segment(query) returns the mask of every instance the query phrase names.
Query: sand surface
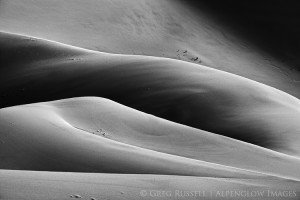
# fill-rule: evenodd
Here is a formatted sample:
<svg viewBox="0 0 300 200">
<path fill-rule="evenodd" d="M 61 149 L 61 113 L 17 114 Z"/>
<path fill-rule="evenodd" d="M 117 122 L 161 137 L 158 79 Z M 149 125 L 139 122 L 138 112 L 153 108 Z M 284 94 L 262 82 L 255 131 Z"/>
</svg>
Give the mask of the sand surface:
<svg viewBox="0 0 300 200">
<path fill-rule="evenodd" d="M 0 200 L 29 200 L 76 199 L 105 200 L 176 199 L 300 199 L 300 106 L 299 71 L 285 64 L 237 35 L 202 8 L 193 9 L 180 0 L 125 0 L 85 0 L 48 1 L 44 0 L 13 1 L 1 0 L 0 5 Z"/>
<path fill-rule="evenodd" d="M 133 108 L 168 120 L 233 138 L 293 155 L 299 155 L 300 149 L 298 144 L 300 127 L 298 121 L 300 114 L 300 100 L 279 90 L 239 76 L 203 66 L 171 59 L 140 56 L 117 55 L 90 51 L 40 39 L 2 33 L 0 42 L 3 50 L 2 59 L 3 65 L 0 76 L 0 89 L 2 96 L 1 107 L 81 96 L 97 96 L 107 98 Z M 21 63 L 17 58 L 24 57 Z"/>
<path fill-rule="evenodd" d="M 290 66 L 265 52 L 248 41 L 236 34 L 227 26 L 223 24 L 203 6 L 196 6 L 199 2 L 192 0 L 125 0 L 87 0 L 83 1 L 79 0 L 25 0 L 0 0 L 0 31 L 6 31 L 39 37 L 102 52 L 144 55 L 173 58 L 207 66 L 243 76 L 277 88 L 300 98 L 299 88 L 300 84 L 300 71 L 292 65 Z M 240 30 L 249 25 L 245 22 L 240 28 Z M 297 58 L 289 58 L 296 62 Z M 280 38 L 279 44 L 285 39 Z M 263 2 L 257 2 L 258 6 Z M 250 2 L 246 5 L 251 6 Z"/>
<path fill-rule="evenodd" d="M 170 59 L 140 56 L 115 55 L 86 50 L 62 44 L 31 37 L 2 33 L 1 38 L 4 65 L 1 69 L 1 80 L 2 108 L 0 112 L 1 141 L 0 152 L 1 159 L 0 168 L 12 170 L 53 171 L 98 173 L 110 173 L 119 174 L 118 179 L 124 180 L 127 174 L 143 174 L 172 175 L 175 180 L 182 181 L 180 176 L 203 177 L 213 177 L 218 187 L 223 188 L 224 179 L 249 179 L 260 185 L 263 181 L 271 180 L 271 188 L 276 190 L 288 181 L 295 189 L 300 178 L 299 169 L 299 129 L 300 103 L 298 99 L 286 93 L 266 85 L 236 75 L 199 65 Z M 52 198 L 50 194 L 45 195 L 45 188 L 41 185 L 37 190 L 47 198 Z M 72 181 L 83 178 L 88 175 L 81 174 L 73 177 Z M 8 188 L 4 190 L 4 195 L 13 195 Z M 52 176 L 45 172 L 40 172 L 38 176 Z M 13 177 L 21 171 L 9 171 Z M 66 195 L 67 187 L 57 196 Z M 33 180 L 28 177 L 23 180 L 33 184 Z M 64 174 L 55 174 L 65 180 Z M 9 184 L 16 184 L 11 178 Z M 50 101 L 54 98 L 64 100 Z M 137 195 L 126 189 L 131 195 Z M 23 198 L 34 198 L 30 195 Z M 245 186 L 239 186 L 238 191 Z M 73 96 L 87 96 L 71 98 Z M 266 186 L 259 189 L 265 190 Z"/>
<path fill-rule="evenodd" d="M 18 199 L 31 200 L 50 199 L 61 200 L 74 199 L 75 194 L 80 199 L 132 199 L 144 199 L 148 200 L 153 199 L 216 199 L 266 199 L 270 200 L 275 199 L 289 199 L 296 200 L 299 193 L 299 182 L 295 182 L 286 180 L 272 180 L 234 179 L 211 178 L 199 177 L 176 176 L 156 175 L 111 174 L 75 173 L 19 171 L 5 170 L 0 170 L 0 175 L 1 179 L 0 186 L 1 199 Z"/>
</svg>

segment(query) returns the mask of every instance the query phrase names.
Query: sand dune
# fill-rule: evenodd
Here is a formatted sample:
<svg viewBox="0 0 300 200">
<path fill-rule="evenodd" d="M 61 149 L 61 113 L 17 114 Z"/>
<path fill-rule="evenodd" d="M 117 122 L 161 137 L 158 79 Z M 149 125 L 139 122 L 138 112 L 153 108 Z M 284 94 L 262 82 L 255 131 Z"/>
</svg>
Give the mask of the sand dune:
<svg viewBox="0 0 300 200">
<path fill-rule="evenodd" d="M 299 199 L 300 193 L 300 89 L 300 75 L 298 67 L 298 47 L 296 15 L 289 15 L 296 10 L 292 5 L 281 7 L 281 2 L 266 3 L 229 1 L 224 2 L 184 0 L 63 0 L 13 0 L 0 0 L 0 200 L 20 200 L 87 199 L 91 200 L 192 199 Z M 259 43 L 264 33 L 273 34 Z M 242 16 L 238 19 L 229 20 L 230 16 Z M 268 19 L 267 14 L 273 14 L 272 20 Z M 294 29 L 287 32 L 284 27 Z"/>
<path fill-rule="evenodd" d="M 98 96 L 107 98 L 147 113 L 179 123 L 237 139 L 292 155 L 299 155 L 300 150 L 299 143 L 299 134 L 300 129 L 298 121 L 300 114 L 300 101 L 294 97 L 276 89 L 245 78 L 199 65 L 163 58 L 117 55 L 95 52 L 69 46 L 40 39 L 10 34 L 1 33 L 1 62 L 0 77 L 1 107 L 81 96 Z M 24 57 L 21 63 L 17 58 Z"/>
<path fill-rule="evenodd" d="M 300 101 L 289 94 L 246 78 L 200 65 L 166 58 L 109 54 L 84 49 L 37 38 L 7 33 L 0 33 L 0 91 L 1 95 L 0 124 L 0 178 L 0 199 L 39 199 L 100 198 L 104 197 L 141 199 L 141 192 L 146 191 L 146 199 L 153 199 L 150 192 L 156 189 L 171 192 L 171 196 L 160 196 L 159 199 L 176 199 L 175 194 L 177 189 L 187 191 L 193 190 L 209 192 L 213 189 L 213 195 L 202 199 L 218 199 L 217 192 L 224 191 L 244 191 L 255 190 L 265 193 L 260 199 L 273 199 L 275 194 L 269 191 L 285 191 L 289 199 L 297 199 L 299 192 L 299 173 L 300 159 L 299 134 Z M 57 172 L 31 172 L 25 170 L 47 171 Z M 241 197 L 231 196 L 227 199 L 238 199 Z M 86 173 L 60 173 L 56 171 Z M 275 196 L 280 199 L 286 199 L 286 196 Z M 17 188 L 18 192 L 13 192 L 11 188 Z M 59 192 L 52 194 L 59 187 Z M 93 181 L 88 181 L 92 175 Z"/>
<path fill-rule="evenodd" d="M 297 199 L 300 194 L 300 184 L 298 180 L 300 176 L 298 168 L 300 159 L 218 135 L 171 122 L 130 108 L 109 100 L 97 97 L 82 97 L 69 99 L 4 108 L 0 110 L 0 158 L 0 199 L 46 200 L 59 199 L 168 199 L 186 198 L 191 199 L 239 199 L 243 198 L 276 199 Z M 2 170 L 6 168 L 23 170 Z M 67 171 L 65 172 L 45 172 L 47 171 Z M 25 170 L 44 170 L 39 172 Z"/>
<path fill-rule="evenodd" d="M 1 159 L 0 168 L 31 170 L 56 171 L 72 171 L 91 172 L 167 174 L 224 177 L 249 177 L 253 178 L 265 176 L 269 173 L 294 178 L 300 178 L 299 172 L 297 167 L 300 163 L 300 159 L 293 158 L 227 138 L 210 133 L 177 124 L 142 113 L 105 99 L 87 97 L 58 101 L 47 103 L 33 104 L 2 109 L 0 113 L 1 141 Z M 273 168 L 265 168 L 266 163 L 272 163 Z M 203 160 L 214 161 L 222 166 L 209 162 L 203 162 Z M 259 173 L 247 171 L 247 167 Z M 233 165 L 233 168 L 224 165 L 225 164 Z M 236 168 L 243 166 L 244 170 Z M 249 156 L 246 160 L 244 155 Z"/>
<path fill-rule="evenodd" d="M 0 31 L 6 31 L 34 36 L 103 52 L 157 56 L 183 60 L 207 66 L 243 76 L 279 89 L 300 98 L 299 85 L 300 75 L 299 71 L 293 69 L 294 66 L 288 66 L 255 46 L 250 42 L 236 34 L 229 27 L 222 23 L 203 6 L 196 6 L 204 2 L 181 0 L 125 0 L 87 0 L 83 1 L 77 0 L 51 0 L 51 2 L 44 0 L 13 0 L 2 0 L 0 4 Z M 279 44 L 285 39 L 280 36 Z M 241 30 L 249 24 L 243 24 Z M 254 2 L 245 5 L 245 6 L 255 4 Z M 275 35 L 274 30 L 270 34 Z M 259 5 L 264 4 L 259 1 Z M 230 4 L 224 7 L 228 8 Z"/>
<path fill-rule="evenodd" d="M 162 122 L 154 123 L 150 116 L 144 116 L 107 100 L 88 98 L 80 98 L 39 105 L 41 104 L 8 108 L 1 111 L 1 128 L 4 133 L 1 138 L 1 153 L 4 158 L 1 163 L 1 168 L 30 170 L 57 171 L 111 172 L 120 173 L 176 174 L 187 175 L 232 177 L 246 174 L 255 175 L 255 173 L 245 172 L 238 170 L 199 161 L 184 158 L 136 147 L 114 139 L 118 138 L 118 134 L 122 134 L 124 139 L 131 141 L 127 143 L 135 144 L 134 139 L 142 136 L 159 137 L 167 136 L 173 132 L 177 127 L 170 128 Z M 65 113 L 69 117 L 71 114 L 71 119 L 62 117 Z M 145 140 L 147 142 L 156 142 L 151 140 Z M 182 144 L 183 148 L 190 146 Z M 151 126 L 156 126 L 155 131 Z M 63 112 L 62 116 L 57 113 Z M 139 131 L 133 129 L 143 129 Z"/>
<path fill-rule="evenodd" d="M 4 170 L 0 170 L 0 189 L 1 199 L 15 199 L 34 200 L 73 199 L 70 197 L 76 195 L 86 199 L 94 198 L 98 200 L 103 199 L 176 199 L 271 199 L 288 199 L 297 200 L 299 193 L 299 183 L 285 180 L 228 179 L 197 177 L 173 176 L 118 174 L 73 173 L 20 171 Z M 232 191 L 232 194 L 225 192 Z"/>
</svg>

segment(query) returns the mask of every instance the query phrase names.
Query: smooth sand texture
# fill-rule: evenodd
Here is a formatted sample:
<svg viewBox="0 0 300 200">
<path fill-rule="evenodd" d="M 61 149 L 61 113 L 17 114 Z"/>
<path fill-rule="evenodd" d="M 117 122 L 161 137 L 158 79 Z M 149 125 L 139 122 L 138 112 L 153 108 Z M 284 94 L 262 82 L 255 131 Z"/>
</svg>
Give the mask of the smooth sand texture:
<svg viewBox="0 0 300 200">
<path fill-rule="evenodd" d="M 213 189 L 246 190 L 258 188 L 261 192 L 270 189 L 276 191 L 286 188 L 293 196 L 287 198 L 298 198 L 299 188 L 299 128 L 300 104 L 298 99 L 288 94 L 273 88 L 245 78 L 199 65 L 163 58 L 117 55 L 95 52 L 31 37 L 2 33 L 1 38 L 2 61 L 0 77 L 1 105 L 0 116 L 0 147 L 0 169 L 102 173 L 94 176 L 96 183 L 87 183 L 88 174 L 70 174 L 43 172 L 0 171 L 4 177 L 0 191 L 1 199 L 61 199 L 87 196 L 89 192 L 95 197 L 95 190 L 104 190 L 106 196 L 123 199 L 112 186 L 107 185 L 103 188 L 100 184 L 106 184 L 106 180 L 127 183 L 132 176 L 136 181 L 131 188 L 125 187 L 124 192 L 134 199 L 140 199 L 138 191 L 143 187 L 150 189 L 154 187 L 160 188 L 160 180 L 151 186 L 139 184 L 139 180 L 151 179 L 157 176 L 162 182 L 174 180 L 175 182 L 165 188 L 174 192 L 177 187 L 182 189 L 191 188 L 190 181 L 200 181 L 199 186 L 206 191 Z M 39 103 L 35 102 L 89 95 L 106 97 L 122 103 L 126 106 L 101 97 L 82 97 Z M 52 191 L 65 181 L 68 182 L 53 196 Z M 177 199 L 173 195 L 158 199 Z M 116 173 L 111 180 L 106 173 Z M 246 141 L 252 144 L 229 138 L 227 136 Z M 269 193 L 261 199 L 271 199 Z M 144 178 L 145 174 L 157 174 L 153 176 Z M 60 179 L 50 180 L 52 175 Z M 22 182 L 14 177 L 21 176 Z M 18 192 L 14 193 L 12 188 L 17 188 Z M 227 199 L 240 198 L 231 196 Z M 213 182 L 206 184 L 208 179 Z M 182 175 L 191 177 L 181 178 Z M 35 187 L 36 193 L 31 192 Z M 175 123 L 164 119 L 182 123 Z M 280 196 L 281 200 L 287 196 Z M 166 118 L 159 118 L 154 115 Z"/>
<path fill-rule="evenodd" d="M 293 66 L 287 66 L 258 48 L 254 47 L 252 43 L 234 34 L 230 28 L 216 20 L 215 16 L 200 5 L 195 11 L 192 1 L 182 0 L 80 0 L 25 0 L 0 0 L 0 31 L 6 31 L 39 37 L 102 52 L 145 55 L 173 58 L 201 64 L 232 73 L 272 86 L 300 98 L 299 88 L 300 84 L 300 72 L 293 69 Z M 195 6 L 200 2 L 195 1 Z M 248 24 L 243 24 L 240 29 Z M 256 3 L 260 5 L 261 1 Z M 189 1 L 190 5 L 186 5 Z"/>
<path fill-rule="evenodd" d="M 0 200 L 30 200 L 77 199 L 101 200 L 186 199 L 300 199 L 300 107 L 299 72 L 292 66 L 287 66 L 235 34 L 202 7 L 195 9 L 184 0 L 84 0 L 27 0 L 0 0 Z"/>
<path fill-rule="evenodd" d="M 1 56 L 0 91 L 2 95 L 1 107 L 81 96 L 97 96 L 107 98 L 147 113 L 196 128 L 227 136 L 278 151 L 298 156 L 300 152 L 299 137 L 300 128 L 299 124 L 300 108 L 300 101 L 296 98 L 276 89 L 245 78 L 199 65 L 170 59 L 139 56 L 114 55 L 89 51 L 43 40 L 10 34 L 1 33 L 1 48 L 3 52 Z M 14 56 L 26 58 L 21 61 Z"/>
<path fill-rule="evenodd" d="M 300 179 L 298 167 L 300 163 L 300 159 L 291 157 L 231 139 L 181 125 L 148 115 L 105 99 L 92 97 L 86 97 L 43 103 L 5 108 L 0 111 L 0 126 L 3 133 L 1 137 L 1 157 L 3 157 L 0 168 L 11 169 L 55 171 L 68 171 L 122 173 L 133 173 L 187 175 L 216 177 L 259 178 L 270 175 Z"/>
<path fill-rule="evenodd" d="M 143 199 L 147 200 L 154 199 L 213 199 L 266 199 L 270 200 L 277 199 L 288 199 L 297 200 L 299 195 L 299 182 L 284 180 L 275 180 L 231 179 L 196 177 L 148 175 L 116 174 L 75 173 L 47 172 L 18 171 L 8 170 L 0 170 L 0 198 L 2 199 L 47 200 L 61 200 L 74 199 L 74 194 L 83 198 L 80 199 L 90 199 L 92 197 L 98 200 L 107 199 Z M 230 191 L 237 193 L 228 193 Z"/>
</svg>

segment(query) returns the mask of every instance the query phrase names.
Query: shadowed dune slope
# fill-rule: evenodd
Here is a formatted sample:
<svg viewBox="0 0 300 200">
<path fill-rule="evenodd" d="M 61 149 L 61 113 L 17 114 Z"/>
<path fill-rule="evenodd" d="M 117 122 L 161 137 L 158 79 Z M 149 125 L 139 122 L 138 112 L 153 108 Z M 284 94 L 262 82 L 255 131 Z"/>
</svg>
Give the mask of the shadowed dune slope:
<svg viewBox="0 0 300 200">
<path fill-rule="evenodd" d="M 109 100 L 97 97 L 82 97 L 77 98 L 5 108 L 0 110 L 1 145 L 0 150 L 0 168 L 11 169 L 55 171 L 80 171 L 87 172 L 167 174 L 205 176 L 217 177 L 258 178 L 269 175 L 300 179 L 299 169 L 300 159 L 282 154 L 259 147 L 211 133 L 178 124 L 140 112 Z"/>
<path fill-rule="evenodd" d="M 0 195 L 1 199 L 45 200 L 53 200 L 70 199 L 70 195 L 79 195 L 84 199 L 89 199 L 92 197 L 96 199 L 128 199 L 135 200 L 142 199 L 149 200 L 154 198 L 163 199 L 177 199 L 181 198 L 210 200 L 219 199 L 233 199 L 250 198 L 265 200 L 278 199 L 284 199 L 297 200 L 299 196 L 299 182 L 284 180 L 268 180 L 246 179 L 228 179 L 195 177 L 173 176 L 150 175 L 108 174 L 80 173 L 39 172 L 24 171 L 0 170 Z M 248 194 L 248 197 L 242 197 L 237 194 L 226 197 L 220 195 L 226 191 L 243 191 L 243 195 Z M 165 191 L 166 195 L 158 197 L 160 191 Z M 251 197 L 249 193 L 244 193 L 247 191 L 254 191 Z M 189 196 L 185 196 L 183 192 L 189 192 Z M 152 190 L 152 198 L 150 193 Z"/>
<path fill-rule="evenodd" d="M 172 58 L 200 64 L 232 73 L 269 85 L 300 98 L 300 72 L 294 69 L 294 65 L 287 65 L 278 61 L 273 57 L 255 47 L 252 42 L 242 37 L 246 35 L 251 35 L 251 32 L 235 34 L 224 21 L 217 20 L 219 14 L 223 20 L 224 15 L 211 12 L 205 8 L 205 1 L 167 0 L 85 0 L 53 0 L 49 1 L 43 0 L 2 0 L 0 8 L 0 31 L 4 31 L 29 35 L 56 41 L 88 49 L 104 52 L 127 54 L 133 54 Z M 226 8 L 230 7 L 230 2 L 216 2 L 223 9 L 222 4 Z M 238 27 L 243 29 L 249 24 L 245 23 Z M 291 58 L 297 63 L 298 57 Z M 279 43 L 284 40 L 281 34 Z M 252 2 L 245 5 L 251 5 L 256 4 Z M 280 25 L 277 29 L 284 29 Z M 258 5 L 264 4 L 260 1 Z M 258 32 L 263 31 L 258 28 Z"/>
<path fill-rule="evenodd" d="M 81 98 L 77 100 L 72 100 L 60 101 L 55 103 L 31 105 L 7 108 L 1 110 L 1 155 L 4 159 L 1 160 L 1 168 L 52 171 L 74 171 L 97 172 L 168 174 L 232 177 L 242 173 L 237 169 L 232 169 L 225 167 L 199 161 L 187 159 L 136 147 L 113 140 L 115 136 L 118 138 L 118 133 L 129 136 L 124 138 L 130 141 L 131 137 L 136 138 L 146 136 L 158 136 L 173 131 L 167 129 L 166 126 L 160 126 L 151 122 L 151 118 L 137 113 L 100 98 L 98 99 Z M 71 118 L 70 122 L 58 114 L 61 112 L 67 115 Z M 155 132 L 150 127 L 155 125 L 160 131 Z M 135 127 L 143 130 L 132 132 L 131 134 L 131 130 Z M 146 123 L 149 118 L 150 126 Z M 86 132 L 87 127 L 92 130 Z M 67 113 L 63 112 L 66 107 Z M 71 124 L 75 121 L 75 125 Z"/>
<path fill-rule="evenodd" d="M 100 96 L 116 101 L 130 107 L 176 122 L 211 132 L 241 140 L 278 151 L 294 155 L 299 155 L 300 149 L 299 145 L 300 131 L 299 119 L 300 113 L 300 101 L 296 98 L 276 89 L 250 80 L 245 78 L 199 65 L 170 59 L 150 57 L 117 55 L 89 51 L 44 40 L 11 34 L 1 33 L 0 78 L 1 107 L 80 96 Z"/>
</svg>

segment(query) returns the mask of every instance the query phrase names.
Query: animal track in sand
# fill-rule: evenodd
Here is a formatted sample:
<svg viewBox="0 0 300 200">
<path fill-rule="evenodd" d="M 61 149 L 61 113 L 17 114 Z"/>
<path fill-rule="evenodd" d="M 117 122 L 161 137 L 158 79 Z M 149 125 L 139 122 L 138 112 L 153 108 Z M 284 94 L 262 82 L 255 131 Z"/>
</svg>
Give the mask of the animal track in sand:
<svg viewBox="0 0 300 200">
<path fill-rule="evenodd" d="M 74 195 L 70 195 L 70 198 L 82 198 L 80 195 L 76 194 Z"/>
<path fill-rule="evenodd" d="M 177 52 L 177 59 L 190 62 L 196 63 L 200 64 L 198 63 L 202 63 L 202 61 L 199 57 L 199 56 L 196 55 L 187 50 L 182 50 L 178 49 Z"/>
</svg>

